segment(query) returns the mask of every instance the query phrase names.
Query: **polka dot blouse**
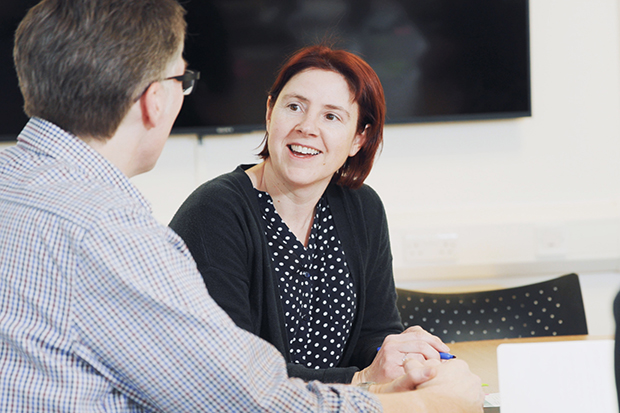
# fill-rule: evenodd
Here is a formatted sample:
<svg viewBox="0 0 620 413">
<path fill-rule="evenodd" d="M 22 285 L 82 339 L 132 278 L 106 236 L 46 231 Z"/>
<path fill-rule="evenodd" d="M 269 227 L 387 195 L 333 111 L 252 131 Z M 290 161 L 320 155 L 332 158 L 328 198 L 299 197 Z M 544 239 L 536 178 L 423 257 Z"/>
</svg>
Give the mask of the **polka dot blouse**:
<svg viewBox="0 0 620 413">
<path fill-rule="evenodd" d="M 292 362 L 316 369 L 333 367 L 338 364 L 349 336 L 356 309 L 356 296 L 343 249 L 337 234 L 332 215 L 325 199 L 321 198 L 317 205 L 313 224 L 307 248 L 302 244 L 283 221 L 273 206 L 273 201 L 268 193 L 256 190 L 265 224 L 265 231 L 272 258 L 273 275 L 277 278 Z"/>
</svg>

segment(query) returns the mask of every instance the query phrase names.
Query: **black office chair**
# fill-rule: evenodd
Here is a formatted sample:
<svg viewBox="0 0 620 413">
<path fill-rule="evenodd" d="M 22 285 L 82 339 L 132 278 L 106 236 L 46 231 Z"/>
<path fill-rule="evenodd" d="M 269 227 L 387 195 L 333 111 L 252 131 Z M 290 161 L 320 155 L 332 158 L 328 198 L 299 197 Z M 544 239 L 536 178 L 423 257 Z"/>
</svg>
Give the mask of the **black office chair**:
<svg viewBox="0 0 620 413">
<path fill-rule="evenodd" d="M 401 289 L 397 289 L 398 299 L 398 307 L 404 327 L 419 325 L 431 333 L 438 336 L 446 343 L 477 340 L 541 336 L 582 335 L 588 332 L 579 279 L 577 274 L 569 274 L 557 278 L 534 284 L 497 290 L 457 293 L 428 293 Z"/>
</svg>

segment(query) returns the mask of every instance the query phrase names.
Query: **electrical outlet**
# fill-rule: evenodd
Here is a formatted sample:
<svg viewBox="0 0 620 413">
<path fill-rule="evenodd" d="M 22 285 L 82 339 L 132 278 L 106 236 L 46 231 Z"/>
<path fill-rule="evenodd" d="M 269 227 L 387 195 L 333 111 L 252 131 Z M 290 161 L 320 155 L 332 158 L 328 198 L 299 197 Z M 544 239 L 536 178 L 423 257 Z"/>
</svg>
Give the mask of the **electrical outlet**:
<svg viewBox="0 0 620 413">
<path fill-rule="evenodd" d="M 408 262 L 423 262 L 427 263 L 438 262 L 456 261 L 457 257 L 458 234 L 454 233 L 437 233 L 433 235 L 407 234 L 404 240 L 404 259 Z"/>
</svg>

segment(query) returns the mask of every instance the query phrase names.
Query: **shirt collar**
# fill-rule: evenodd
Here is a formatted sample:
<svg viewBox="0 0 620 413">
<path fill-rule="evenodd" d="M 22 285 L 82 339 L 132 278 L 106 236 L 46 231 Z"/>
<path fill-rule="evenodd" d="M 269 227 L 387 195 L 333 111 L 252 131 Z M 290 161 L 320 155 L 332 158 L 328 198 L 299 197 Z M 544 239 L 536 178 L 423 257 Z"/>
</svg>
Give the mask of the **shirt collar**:
<svg viewBox="0 0 620 413">
<path fill-rule="evenodd" d="M 107 183 L 119 188 L 128 195 L 140 203 L 150 211 L 151 205 L 138 190 L 120 170 L 90 146 L 73 134 L 64 130 L 51 122 L 38 118 L 31 118 L 18 137 L 18 146 L 25 145 L 30 150 L 49 157 L 66 162 L 80 169 L 90 177 Z"/>
</svg>

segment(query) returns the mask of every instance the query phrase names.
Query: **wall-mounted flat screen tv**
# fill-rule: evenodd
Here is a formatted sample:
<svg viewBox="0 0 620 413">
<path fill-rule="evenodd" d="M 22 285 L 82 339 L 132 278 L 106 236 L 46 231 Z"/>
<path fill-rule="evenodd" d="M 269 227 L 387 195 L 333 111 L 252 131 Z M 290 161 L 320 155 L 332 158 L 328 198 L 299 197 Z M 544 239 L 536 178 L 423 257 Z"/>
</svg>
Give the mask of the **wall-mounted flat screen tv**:
<svg viewBox="0 0 620 413">
<path fill-rule="evenodd" d="M 267 92 L 280 66 L 289 55 L 303 46 L 327 41 L 336 47 L 346 49 L 363 57 L 380 76 L 386 95 L 388 124 L 512 118 L 531 116 L 528 0 L 183 0 L 183 4 L 187 10 L 188 31 L 185 55 L 190 67 L 201 72 L 202 76 L 194 93 L 187 97 L 172 133 L 223 134 L 263 130 Z M 11 19 L 0 14 L 0 26 L 2 30 L 0 65 L 0 136 L 5 140 L 14 138 L 26 121 L 10 58 L 12 30 L 21 17 Z"/>
</svg>

